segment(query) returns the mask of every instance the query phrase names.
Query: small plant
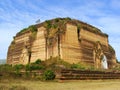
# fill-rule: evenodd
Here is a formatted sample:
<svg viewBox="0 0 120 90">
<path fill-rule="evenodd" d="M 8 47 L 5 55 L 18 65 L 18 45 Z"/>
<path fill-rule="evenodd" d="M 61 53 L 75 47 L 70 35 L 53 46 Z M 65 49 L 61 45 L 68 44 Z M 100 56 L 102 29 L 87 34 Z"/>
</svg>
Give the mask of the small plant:
<svg viewBox="0 0 120 90">
<path fill-rule="evenodd" d="M 55 75 L 53 71 L 51 70 L 46 70 L 43 74 L 43 79 L 46 80 L 54 80 L 55 79 Z"/>
<path fill-rule="evenodd" d="M 45 22 L 45 26 L 48 30 L 49 29 L 53 26 L 52 25 L 50 20 L 46 20 Z"/>
<path fill-rule="evenodd" d="M 78 68 L 78 65 L 77 64 L 73 64 L 72 63 L 71 68 L 74 69 Z"/>
<path fill-rule="evenodd" d="M 35 62 L 35 64 L 41 64 L 41 59 L 37 59 Z"/>
<path fill-rule="evenodd" d="M 33 32 L 37 32 L 37 28 L 33 25 L 32 25 L 27 28 L 30 30 L 33 34 Z"/>
<path fill-rule="evenodd" d="M 44 69 L 44 66 L 42 65 L 37 64 L 33 63 L 29 64 L 27 64 L 26 67 L 26 71 L 30 71 L 30 72 L 34 70 L 39 70 Z"/>
<path fill-rule="evenodd" d="M 10 73 L 14 70 L 13 69 L 12 65 L 5 64 L 1 64 L 3 65 L 0 65 L 0 73 L 7 75 L 6 74 L 6 73 Z"/>
<path fill-rule="evenodd" d="M 15 71 L 15 75 L 17 76 L 21 76 L 20 69 L 21 71 L 24 67 L 24 65 L 20 64 L 18 64 L 13 67 Z"/>
<path fill-rule="evenodd" d="M 31 71 L 32 70 L 40 70 L 44 68 L 42 65 L 32 64 L 30 66 Z"/>
<path fill-rule="evenodd" d="M 50 58 L 44 62 L 48 69 L 49 66 L 51 68 L 49 69 L 56 70 L 58 68 L 64 69 L 62 68 L 66 69 L 64 68 L 69 69 L 70 69 L 71 65 L 71 64 L 63 60 L 59 57 L 52 57 Z"/>
<path fill-rule="evenodd" d="M 32 33 L 37 32 L 37 29 L 35 25 L 32 25 L 27 28 L 22 29 L 20 32 L 17 33 L 20 34 L 30 30 Z"/>
<path fill-rule="evenodd" d="M 59 18 L 57 18 L 56 17 L 55 22 L 59 22 Z"/>
<path fill-rule="evenodd" d="M 20 64 L 16 64 L 14 67 L 14 70 L 18 72 L 20 70 L 24 68 L 24 65 Z"/>
<path fill-rule="evenodd" d="M 69 17 L 66 17 L 65 20 L 73 20 Z"/>
<path fill-rule="evenodd" d="M 78 69 L 85 70 L 86 69 L 84 65 L 80 64 L 74 64 L 74 62 L 71 66 L 72 69 Z"/>
<path fill-rule="evenodd" d="M 23 32 L 27 31 L 27 28 L 22 29 L 19 33 L 23 33 Z"/>
</svg>

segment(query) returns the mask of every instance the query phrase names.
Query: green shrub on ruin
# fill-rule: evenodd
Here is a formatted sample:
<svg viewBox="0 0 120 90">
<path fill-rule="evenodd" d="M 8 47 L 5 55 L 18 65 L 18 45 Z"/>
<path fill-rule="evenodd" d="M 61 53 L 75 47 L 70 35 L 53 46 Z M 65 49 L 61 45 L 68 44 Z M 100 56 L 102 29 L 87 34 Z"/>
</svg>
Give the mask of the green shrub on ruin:
<svg viewBox="0 0 120 90">
<path fill-rule="evenodd" d="M 21 34 L 27 31 L 31 31 L 33 33 L 37 32 L 37 27 L 35 25 L 31 25 L 27 28 L 22 29 L 19 33 L 18 31 L 18 34 Z"/>
<path fill-rule="evenodd" d="M 33 63 L 37 64 L 41 64 L 42 61 L 40 60 L 42 59 L 38 59 Z"/>
<path fill-rule="evenodd" d="M 23 33 L 29 29 L 25 28 L 23 29 L 19 32 L 19 34 Z"/>
<path fill-rule="evenodd" d="M 46 80 L 54 80 L 55 78 L 55 73 L 51 70 L 46 70 L 43 74 L 43 79 Z"/>
<path fill-rule="evenodd" d="M 72 69 L 76 69 L 85 70 L 86 69 L 85 66 L 84 66 L 81 64 L 74 64 L 74 62 L 71 66 Z"/>
<path fill-rule="evenodd" d="M 0 65 L 0 73 L 4 73 L 3 74 L 12 72 L 13 70 L 13 69 L 12 65 L 7 64 L 4 64 Z"/>
<path fill-rule="evenodd" d="M 27 28 L 30 30 L 33 34 L 33 32 L 37 32 L 37 29 L 35 25 L 32 25 Z"/>
<path fill-rule="evenodd" d="M 44 61 L 44 62 L 46 66 L 46 68 L 52 69 L 53 70 L 63 69 L 67 68 L 65 69 L 70 69 L 71 65 L 71 64 L 63 60 L 59 57 L 52 57 L 48 59 Z"/>
<path fill-rule="evenodd" d="M 52 26 L 51 21 L 50 20 L 46 20 L 45 23 L 45 25 L 44 25 L 47 30 L 51 28 Z"/>
<path fill-rule="evenodd" d="M 27 64 L 25 69 L 26 71 L 30 71 L 30 72 L 34 70 L 41 70 L 45 68 L 46 67 L 42 65 L 42 61 L 39 59 L 38 58 L 35 62 L 28 64 Z"/>
<path fill-rule="evenodd" d="M 44 68 L 44 66 L 36 64 L 31 64 L 30 66 L 30 70 L 40 70 Z"/>
<path fill-rule="evenodd" d="M 20 64 L 17 64 L 13 66 L 13 67 L 15 71 L 15 75 L 17 76 L 21 76 L 21 70 L 24 70 L 24 65 Z"/>
</svg>

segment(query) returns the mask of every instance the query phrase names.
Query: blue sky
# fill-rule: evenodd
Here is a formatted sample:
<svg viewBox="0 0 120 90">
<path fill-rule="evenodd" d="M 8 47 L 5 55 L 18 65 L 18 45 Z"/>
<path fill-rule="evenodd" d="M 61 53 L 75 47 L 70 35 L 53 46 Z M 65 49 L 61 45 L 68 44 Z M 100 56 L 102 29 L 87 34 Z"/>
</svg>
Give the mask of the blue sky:
<svg viewBox="0 0 120 90">
<path fill-rule="evenodd" d="M 0 0 L 0 46 L 0 59 L 5 58 L 6 58 L 7 54 L 8 47 L 10 44 L 13 38 L 16 34 L 18 32 L 22 29 L 32 24 L 35 24 L 36 20 L 40 19 L 42 23 L 45 20 L 54 18 L 59 17 L 70 17 L 72 18 L 81 20 L 97 27 L 103 31 L 103 32 L 108 34 L 109 36 L 109 42 L 113 47 L 116 51 L 117 58 L 118 58 L 120 62 L 120 39 L 119 41 L 120 35 L 120 0 Z"/>
</svg>

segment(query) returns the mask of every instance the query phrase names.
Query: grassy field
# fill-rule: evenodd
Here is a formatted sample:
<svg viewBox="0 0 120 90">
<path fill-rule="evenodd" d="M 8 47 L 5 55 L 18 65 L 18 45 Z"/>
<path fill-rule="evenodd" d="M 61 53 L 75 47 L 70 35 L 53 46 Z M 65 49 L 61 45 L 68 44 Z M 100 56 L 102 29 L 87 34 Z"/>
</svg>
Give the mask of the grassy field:
<svg viewBox="0 0 120 90">
<path fill-rule="evenodd" d="M 93 80 L 77 81 L 51 81 L 45 82 L 39 81 L 23 80 L 3 80 L 1 81 L 0 82 L 0 90 L 120 90 L 120 80 L 95 80 L 97 81 Z"/>
</svg>

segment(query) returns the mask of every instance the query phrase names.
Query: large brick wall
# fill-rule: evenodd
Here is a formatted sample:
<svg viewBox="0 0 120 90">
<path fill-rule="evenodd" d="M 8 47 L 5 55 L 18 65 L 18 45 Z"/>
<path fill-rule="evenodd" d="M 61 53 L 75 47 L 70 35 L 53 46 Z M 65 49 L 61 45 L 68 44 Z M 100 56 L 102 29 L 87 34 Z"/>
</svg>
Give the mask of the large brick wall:
<svg viewBox="0 0 120 90">
<path fill-rule="evenodd" d="M 69 22 L 65 24 L 67 26 L 64 28 L 65 33 L 61 35 L 60 34 L 59 40 L 57 35 L 52 45 L 48 45 L 48 40 L 45 35 L 47 30 L 43 25 L 43 24 L 38 25 L 37 28 L 37 32 L 34 38 L 34 40 L 31 39 L 32 33 L 29 31 L 27 31 L 21 34 L 16 35 L 8 50 L 7 61 L 8 64 L 25 64 L 33 62 L 37 60 L 38 59 L 45 60 L 51 57 L 51 56 L 54 57 L 59 56 L 64 60 L 70 63 L 73 63 L 84 62 L 97 66 L 94 64 L 98 63 L 99 64 L 101 62 L 97 62 L 96 58 L 99 58 L 94 56 L 97 54 L 93 51 L 97 50 L 95 48 L 98 42 L 100 43 L 100 50 L 102 54 L 106 55 L 106 56 L 108 60 L 109 67 L 113 67 L 114 64 L 115 66 L 116 61 L 115 52 L 111 52 L 111 51 L 108 44 L 108 36 L 105 34 L 101 32 L 93 31 L 91 29 L 87 28 L 82 28 L 82 27 L 78 29 L 77 25 L 72 23 L 69 23 Z M 93 28 L 93 27 L 89 25 L 89 27 Z M 82 24 L 84 24 L 83 22 Z M 100 61 L 99 59 L 98 61 Z"/>
<path fill-rule="evenodd" d="M 44 27 L 40 27 L 39 29 L 38 27 L 38 30 L 35 41 L 33 42 L 31 52 L 31 62 L 35 62 L 35 60 L 40 59 L 45 60 L 45 55 L 46 57 L 45 53 L 46 55 L 45 51 L 45 47 L 46 49 L 45 44 L 45 35 L 44 37 L 45 28 Z"/>
<path fill-rule="evenodd" d="M 31 33 L 29 32 L 25 32 L 27 33 L 22 34 L 19 36 L 15 37 L 13 41 L 9 47 L 7 57 L 7 63 L 10 64 L 19 64 L 17 63 L 22 64 L 27 64 L 28 62 L 28 57 L 26 47 L 27 45 L 29 47 L 30 46 L 29 37 Z"/>
<path fill-rule="evenodd" d="M 78 40 L 77 33 L 77 27 L 73 25 L 67 24 L 66 28 L 66 32 L 62 41 L 61 50 L 62 48 L 62 58 L 70 63 L 75 63 L 80 62 L 82 54 L 81 53 L 80 45 Z"/>
<path fill-rule="evenodd" d="M 80 35 L 82 39 L 86 39 L 93 42 L 100 41 L 102 45 L 103 43 L 104 45 L 108 46 L 108 40 L 107 36 L 100 35 L 96 33 L 91 32 L 84 29 L 82 29 L 81 28 Z"/>
</svg>

